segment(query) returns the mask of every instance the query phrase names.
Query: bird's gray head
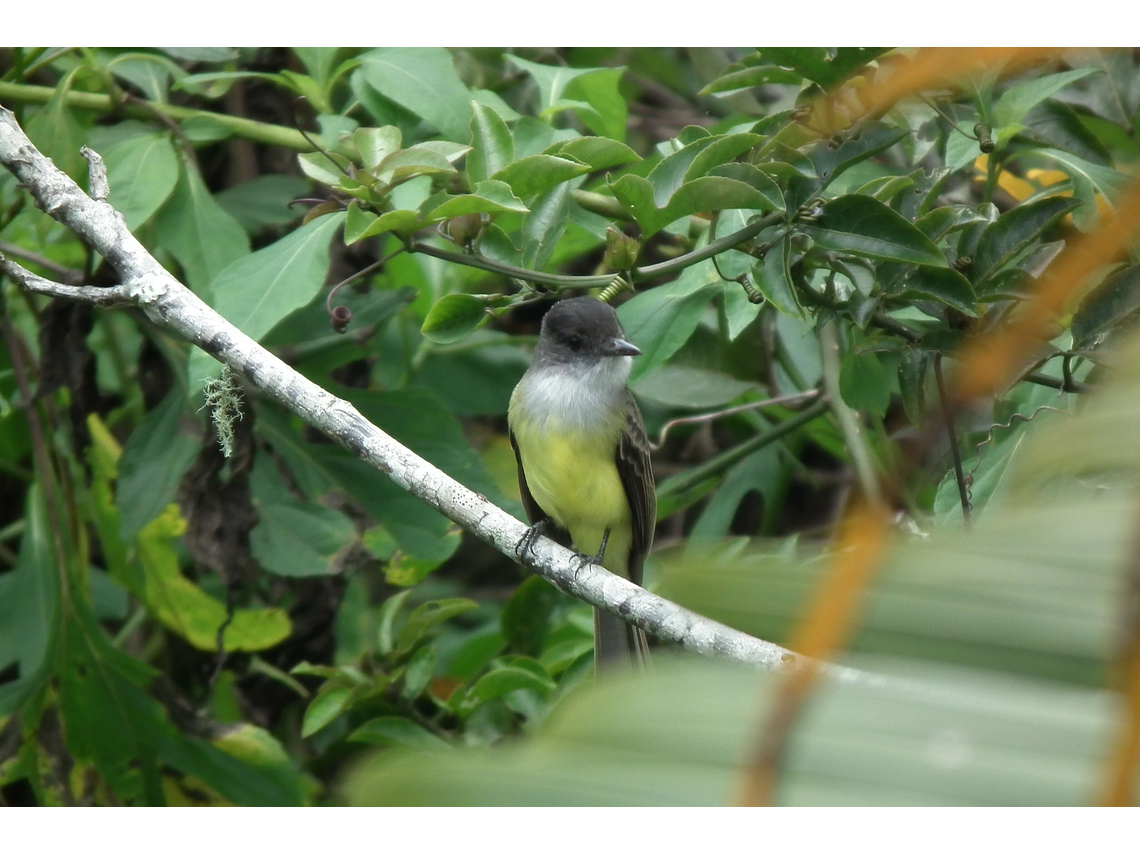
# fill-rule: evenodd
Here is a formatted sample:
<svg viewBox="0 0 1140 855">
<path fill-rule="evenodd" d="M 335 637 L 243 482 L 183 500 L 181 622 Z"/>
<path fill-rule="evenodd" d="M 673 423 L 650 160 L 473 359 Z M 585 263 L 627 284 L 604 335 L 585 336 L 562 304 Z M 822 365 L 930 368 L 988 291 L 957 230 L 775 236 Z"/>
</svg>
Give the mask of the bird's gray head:
<svg viewBox="0 0 1140 855">
<path fill-rule="evenodd" d="M 593 297 L 585 296 L 556 302 L 543 319 L 539 341 L 534 354 L 535 364 L 558 365 L 572 364 L 586 366 L 616 357 L 628 357 L 640 355 L 640 350 L 626 339 L 616 313 L 609 305 Z"/>
</svg>

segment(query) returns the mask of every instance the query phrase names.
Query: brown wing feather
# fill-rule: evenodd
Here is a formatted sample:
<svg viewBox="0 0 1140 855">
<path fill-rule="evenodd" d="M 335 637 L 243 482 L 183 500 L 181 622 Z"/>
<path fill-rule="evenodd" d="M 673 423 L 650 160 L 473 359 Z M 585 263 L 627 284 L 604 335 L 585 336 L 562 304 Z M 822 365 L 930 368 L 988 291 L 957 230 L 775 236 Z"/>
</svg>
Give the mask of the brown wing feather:
<svg viewBox="0 0 1140 855">
<path fill-rule="evenodd" d="M 631 393 L 627 392 L 627 409 L 626 424 L 618 443 L 615 454 L 615 462 L 631 509 L 633 536 L 628 566 L 631 580 L 639 586 L 642 582 L 642 564 L 652 545 L 656 518 L 656 494 L 649 446 L 641 413 Z"/>
</svg>

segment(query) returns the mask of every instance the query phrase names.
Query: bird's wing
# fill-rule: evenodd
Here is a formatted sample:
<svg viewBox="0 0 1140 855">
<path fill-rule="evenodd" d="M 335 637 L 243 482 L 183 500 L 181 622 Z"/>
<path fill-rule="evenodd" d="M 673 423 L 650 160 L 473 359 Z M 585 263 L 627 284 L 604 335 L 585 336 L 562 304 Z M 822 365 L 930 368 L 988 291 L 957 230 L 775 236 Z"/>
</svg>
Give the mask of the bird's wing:
<svg viewBox="0 0 1140 855">
<path fill-rule="evenodd" d="M 527 483 L 520 451 L 513 431 L 509 431 L 509 437 L 516 459 L 519 489 L 523 506 L 530 524 L 534 525 L 544 520 L 549 520 L 549 515 L 544 512 L 532 495 Z"/>
<path fill-rule="evenodd" d="M 631 510 L 632 522 L 632 542 L 628 568 L 631 580 L 640 586 L 642 580 L 642 564 L 652 545 L 656 518 L 656 493 L 649 446 L 641 413 L 631 393 L 627 392 L 626 423 L 619 440 L 615 454 L 615 462 Z"/>
</svg>

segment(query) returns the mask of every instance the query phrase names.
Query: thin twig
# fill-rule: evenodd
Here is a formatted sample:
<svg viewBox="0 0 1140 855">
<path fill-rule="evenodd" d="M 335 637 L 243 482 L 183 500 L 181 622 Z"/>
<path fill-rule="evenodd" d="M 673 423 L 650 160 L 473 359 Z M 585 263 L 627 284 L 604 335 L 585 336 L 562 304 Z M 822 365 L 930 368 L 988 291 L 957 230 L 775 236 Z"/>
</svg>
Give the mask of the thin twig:
<svg viewBox="0 0 1140 855">
<path fill-rule="evenodd" d="M 652 449 L 657 450 L 664 445 L 666 437 L 670 429 L 676 426 L 684 424 L 694 424 L 717 420 L 724 417 L 745 411 L 779 405 L 795 404 L 815 398 L 821 393 L 814 389 L 807 391 L 763 400 L 740 405 L 717 411 L 699 415 L 677 418 L 668 422 L 662 427 L 656 443 L 649 443 Z"/>
<path fill-rule="evenodd" d="M 14 244 L 4 241 L 0 241 L 0 257 L 6 255 L 21 259 L 26 262 L 34 264 L 45 269 L 60 279 L 62 283 L 69 285 L 77 285 L 82 281 L 83 273 L 60 264 L 46 257 Z"/>
</svg>

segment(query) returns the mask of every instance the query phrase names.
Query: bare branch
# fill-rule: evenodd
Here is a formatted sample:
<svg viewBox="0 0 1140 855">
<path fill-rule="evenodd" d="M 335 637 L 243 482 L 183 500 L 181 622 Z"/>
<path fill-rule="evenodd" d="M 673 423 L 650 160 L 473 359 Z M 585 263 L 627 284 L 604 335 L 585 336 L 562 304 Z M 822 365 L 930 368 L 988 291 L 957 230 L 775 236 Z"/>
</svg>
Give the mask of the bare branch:
<svg viewBox="0 0 1140 855">
<path fill-rule="evenodd" d="M 124 286 L 102 287 L 68 285 L 46 279 L 35 274 L 0 254 L 0 272 L 8 275 L 26 290 L 55 297 L 61 297 L 108 308 L 130 305 L 134 303 Z"/>
<path fill-rule="evenodd" d="M 104 201 L 110 196 L 110 191 L 105 164 L 99 154 L 86 146 L 80 148 L 81 155 L 89 162 L 89 185 L 91 198 L 97 201 Z"/>
</svg>

